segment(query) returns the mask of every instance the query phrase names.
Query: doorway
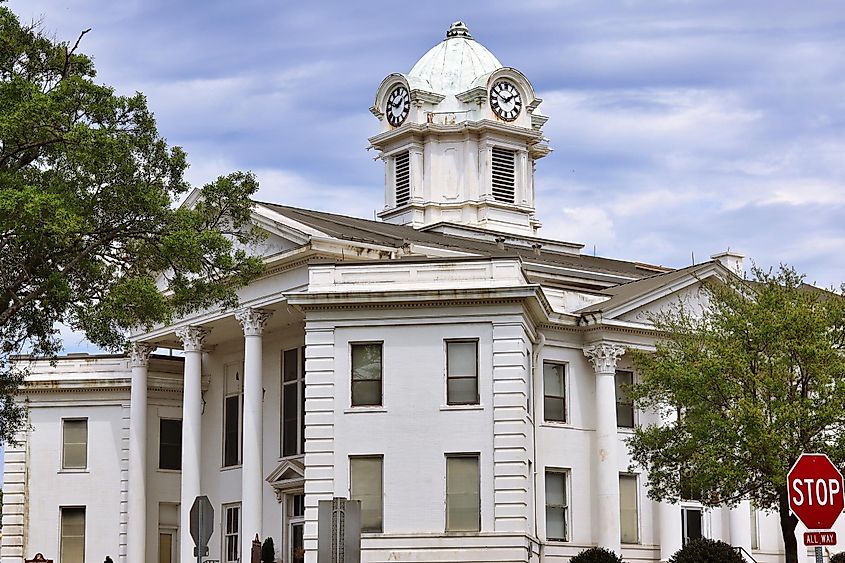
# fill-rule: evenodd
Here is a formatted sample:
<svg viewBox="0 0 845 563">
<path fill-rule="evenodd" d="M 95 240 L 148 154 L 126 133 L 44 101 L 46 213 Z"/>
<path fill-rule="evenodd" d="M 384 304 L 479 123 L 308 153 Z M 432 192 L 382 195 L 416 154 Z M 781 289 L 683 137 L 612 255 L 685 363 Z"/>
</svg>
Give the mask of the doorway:
<svg viewBox="0 0 845 563">
<path fill-rule="evenodd" d="M 691 541 L 704 538 L 704 528 L 703 509 L 700 507 L 682 507 L 681 515 L 682 521 L 682 546 Z"/>
</svg>

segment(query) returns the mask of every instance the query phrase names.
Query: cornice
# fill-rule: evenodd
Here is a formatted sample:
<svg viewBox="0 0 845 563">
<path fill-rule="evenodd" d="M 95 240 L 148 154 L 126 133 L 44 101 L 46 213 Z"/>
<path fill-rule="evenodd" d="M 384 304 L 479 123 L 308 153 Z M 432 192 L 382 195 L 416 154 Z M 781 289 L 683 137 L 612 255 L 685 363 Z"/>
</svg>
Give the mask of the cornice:
<svg viewBox="0 0 845 563">
<path fill-rule="evenodd" d="M 499 133 L 506 136 L 517 137 L 532 144 L 542 143 L 543 134 L 537 130 L 506 124 L 486 119 L 475 121 L 467 121 L 451 125 L 428 123 L 423 124 L 415 123 L 408 123 L 396 129 L 377 134 L 369 139 L 370 144 L 377 149 L 382 150 L 387 145 L 398 141 L 406 137 L 437 135 L 455 135 Z"/>
<path fill-rule="evenodd" d="M 517 288 L 438 290 L 378 291 L 346 292 L 328 292 L 311 294 L 303 293 L 287 295 L 289 304 L 304 311 L 408 309 L 419 308 L 489 305 L 521 303 L 528 299 L 536 296 L 538 286 L 525 286 Z"/>
</svg>

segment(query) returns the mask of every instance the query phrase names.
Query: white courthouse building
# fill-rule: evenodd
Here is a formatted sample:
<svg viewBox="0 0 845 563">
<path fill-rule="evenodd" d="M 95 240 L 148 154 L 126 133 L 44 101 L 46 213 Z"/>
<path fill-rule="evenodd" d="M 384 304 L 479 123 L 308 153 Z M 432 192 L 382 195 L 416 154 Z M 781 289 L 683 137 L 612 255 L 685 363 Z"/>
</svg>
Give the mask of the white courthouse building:
<svg viewBox="0 0 845 563">
<path fill-rule="evenodd" d="M 699 280 L 741 269 L 742 257 L 726 252 L 696 266 L 674 269 L 581 254 L 582 245 L 542 238 L 534 196 L 535 166 L 549 151 L 542 129 L 547 120 L 531 81 L 518 70 L 503 65 L 458 22 L 406 73 L 390 74 L 379 84 L 371 111 L 382 126 L 370 142 L 385 165 L 385 200 L 380 222 L 257 201 L 253 218 L 269 237 L 253 250 L 265 257 L 266 273 L 240 291 L 241 310 L 205 311 L 133 337 L 130 356 L 69 355 L 56 363 L 34 362 L 21 398 L 29 404 L 27 428 L 5 454 L 1 563 L 22 563 L 39 552 L 58 563 L 101 562 L 108 555 L 117 563 L 194 561 L 188 523 L 190 505 L 199 494 L 210 497 L 216 518 L 208 559 L 225 563 L 247 560 L 251 538 L 274 538 L 278 561 L 317 563 L 317 501 L 342 497 L 362 500 L 362 560 L 368 562 L 561 562 L 594 544 L 610 548 L 630 562 L 663 562 L 689 538 L 713 537 L 743 548 L 759 562 L 783 561 L 778 520 L 743 503 L 734 508 L 708 508 L 691 498 L 672 504 L 648 500 L 645 475 L 631 465 L 625 441 L 635 425 L 655 421 L 627 400 L 624 387 L 637 379 L 627 350 L 652 348 L 656 336 L 646 317 L 681 297 L 695 301 Z M 179 350 L 175 355 L 150 354 L 157 349 Z"/>
</svg>

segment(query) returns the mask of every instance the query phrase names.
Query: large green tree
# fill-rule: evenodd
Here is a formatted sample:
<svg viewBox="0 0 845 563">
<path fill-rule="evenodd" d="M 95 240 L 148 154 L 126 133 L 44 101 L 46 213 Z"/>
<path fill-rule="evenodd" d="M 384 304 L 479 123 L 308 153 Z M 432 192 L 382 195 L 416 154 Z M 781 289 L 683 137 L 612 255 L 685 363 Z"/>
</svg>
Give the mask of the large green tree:
<svg viewBox="0 0 845 563">
<path fill-rule="evenodd" d="M 22 378 L 10 356 L 23 353 L 49 357 L 61 349 L 58 328 L 62 324 L 83 332 L 91 342 L 111 350 L 123 347 L 127 328 L 162 323 L 196 308 L 234 305 L 237 301 L 235 290 L 260 272 L 261 262 L 241 250 L 261 234 L 250 227 L 251 196 L 258 187 L 252 174 L 235 172 L 204 186 L 197 204 L 188 209 L 175 204 L 190 188 L 183 176 L 187 166 L 185 153 L 179 147 L 170 147 L 157 131 L 155 120 L 142 93 L 124 96 L 96 82 L 92 60 L 78 51 L 84 31 L 74 43 L 54 40 L 37 24 L 23 25 L 11 10 L 0 4 L 0 284 L 0 439 L 9 440 L 21 423 L 21 410 L 12 398 Z"/>
<path fill-rule="evenodd" d="M 703 283 L 703 310 L 684 302 L 653 319 L 661 335 L 655 352 L 636 352 L 633 357 L 642 381 L 631 392 L 640 406 L 663 413 L 663 423 L 638 427 L 629 442 L 633 459 L 648 472 L 649 497 L 658 500 L 678 499 L 685 491 L 697 491 L 706 503 L 731 505 L 749 498 L 757 508 L 778 512 L 788 563 L 797 563 L 796 518 L 789 513 L 786 480 L 787 472 L 802 452 L 824 452 L 841 468 L 845 462 L 845 301 L 839 294 L 809 287 L 793 269 L 782 267 L 776 271 L 755 270 L 751 281 L 730 280 Z"/>
</svg>

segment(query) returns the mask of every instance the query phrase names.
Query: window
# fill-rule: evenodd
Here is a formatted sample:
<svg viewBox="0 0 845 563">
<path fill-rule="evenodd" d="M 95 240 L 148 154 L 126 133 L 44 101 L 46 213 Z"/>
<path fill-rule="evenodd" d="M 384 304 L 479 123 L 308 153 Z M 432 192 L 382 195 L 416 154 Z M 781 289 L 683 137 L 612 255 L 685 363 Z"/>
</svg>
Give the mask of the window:
<svg viewBox="0 0 845 563">
<path fill-rule="evenodd" d="M 492 190 L 493 196 L 496 201 L 508 203 L 514 203 L 515 197 L 515 151 L 498 147 L 492 147 Z"/>
<path fill-rule="evenodd" d="M 225 393 L 223 411 L 223 467 L 237 466 L 241 462 L 242 396 L 242 365 L 226 366 Z"/>
<path fill-rule="evenodd" d="M 223 542 L 223 563 L 229 563 L 238 562 L 240 559 L 240 504 L 233 504 L 229 505 L 223 505 L 223 528 L 222 532 Z"/>
<path fill-rule="evenodd" d="M 383 532 L 383 458 L 380 456 L 350 457 L 350 499 L 361 500 L 361 530 L 365 532 Z"/>
<path fill-rule="evenodd" d="M 409 152 L 406 151 L 398 154 L 394 158 L 394 176 L 396 200 L 396 207 L 406 205 L 410 199 L 410 181 Z"/>
<path fill-rule="evenodd" d="M 288 526 L 287 545 L 288 559 L 286 559 L 287 563 L 304 563 L 304 543 L 304 494 L 297 493 L 286 495 L 287 517 Z"/>
<path fill-rule="evenodd" d="M 178 560 L 178 556 L 176 552 L 177 543 L 176 539 L 178 532 L 180 520 L 179 505 L 175 503 L 159 503 L 158 508 L 158 529 L 159 533 L 158 556 L 158 563 L 173 563 Z"/>
<path fill-rule="evenodd" d="M 60 524 L 61 529 L 60 548 L 60 563 L 84 563 L 85 555 L 85 507 L 61 507 L 60 512 L 61 521 Z"/>
<path fill-rule="evenodd" d="M 446 341 L 447 357 L 447 405 L 479 404 L 478 387 L 478 341 Z"/>
<path fill-rule="evenodd" d="M 446 475 L 446 531 L 480 531 L 480 489 L 479 458 L 478 454 L 446 455 L 447 466 Z"/>
<path fill-rule="evenodd" d="M 283 352 L 282 373 L 282 456 L 286 457 L 300 454 L 304 452 L 304 441 L 305 437 L 304 426 L 305 395 L 304 390 L 305 354 L 305 347 L 286 350 Z"/>
<path fill-rule="evenodd" d="M 87 443 L 88 439 L 87 424 L 87 419 L 65 419 L 63 422 L 63 436 L 62 469 L 85 469 L 87 466 Z"/>
<path fill-rule="evenodd" d="M 621 427 L 628 428 L 634 428 L 634 406 L 629 394 L 629 390 L 633 383 L 633 371 L 620 371 L 615 372 L 616 394 L 617 426 Z"/>
<path fill-rule="evenodd" d="M 622 543 L 639 543 L 638 524 L 638 510 L 637 475 L 623 474 L 619 476 L 621 540 Z"/>
<path fill-rule="evenodd" d="M 180 419 L 161 419 L 160 422 L 159 469 L 181 470 L 182 421 Z"/>
<path fill-rule="evenodd" d="M 382 343 L 351 344 L 352 368 L 351 406 L 382 406 Z"/>
<path fill-rule="evenodd" d="M 543 362 L 544 404 L 544 421 L 566 422 L 565 371 L 565 365 Z"/>
<path fill-rule="evenodd" d="M 568 472 L 547 470 L 545 474 L 546 529 L 546 536 L 547 540 L 569 541 L 567 478 Z"/>
</svg>

